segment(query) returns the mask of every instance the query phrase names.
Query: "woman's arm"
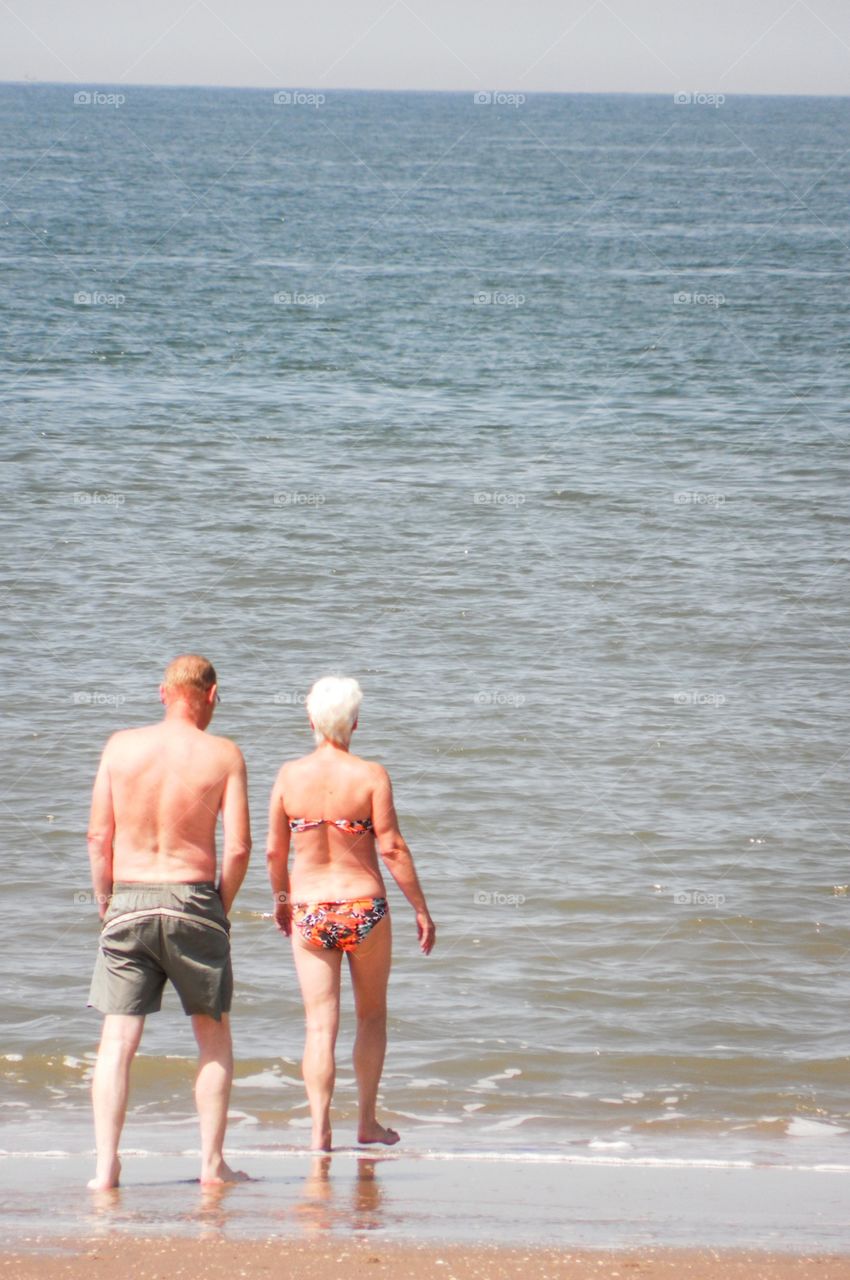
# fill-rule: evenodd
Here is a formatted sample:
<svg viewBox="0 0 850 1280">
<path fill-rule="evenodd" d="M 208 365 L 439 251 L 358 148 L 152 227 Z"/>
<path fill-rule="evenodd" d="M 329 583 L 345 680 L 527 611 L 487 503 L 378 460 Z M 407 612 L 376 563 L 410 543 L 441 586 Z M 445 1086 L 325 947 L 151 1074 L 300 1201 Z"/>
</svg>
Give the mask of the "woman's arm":
<svg viewBox="0 0 850 1280">
<path fill-rule="evenodd" d="M 389 872 L 415 912 L 420 948 L 425 955 L 429 955 L 434 945 L 436 928 L 428 910 L 424 894 L 419 881 L 411 853 L 399 829 L 390 779 L 385 769 L 375 764 L 375 781 L 372 800 L 372 819 L 379 853 Z"/>
<path fill-rule="evenodd" d="M 268 845 L 267 850 L 267 866 L 274 902 L 274 917 L 277 928 L 287 936 L 291 935 L 291 908 L 288 863 L 291 838 L 287 814 L 284 807 L 282 784 L 283 768 L 273 787 L 270 800 Z"/>
</svg>

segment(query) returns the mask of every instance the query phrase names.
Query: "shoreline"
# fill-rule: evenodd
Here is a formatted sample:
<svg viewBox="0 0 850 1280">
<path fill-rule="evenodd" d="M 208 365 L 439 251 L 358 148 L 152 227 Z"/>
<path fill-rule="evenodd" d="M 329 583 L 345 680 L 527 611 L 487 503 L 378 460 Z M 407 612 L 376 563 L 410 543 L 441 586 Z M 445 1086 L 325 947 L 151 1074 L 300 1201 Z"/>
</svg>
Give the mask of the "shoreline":
<svg viewBox="0 0 850 1280">
<path fill-rule="evenodd" d="M 280 1240 L 237 1242 L 225 1239 L 152 1238 L 141 1235 L 132 1237 L 132 1261 L 128 1261 L 128 1238 L 64 1240 L 45 1245 L 37 1238 L 27 1250 L 0 1250 L 0 1265 L 20 1280 L 91 1280 L 123 1273 L 135 1280 L 152 1280 L 163 1275 L 190 1275 L 198 1280 L 232 1280 L 233 1276 L 264 1278 L 280 1271 L 310 1275 L 313 1280 L 337 1280 L 342 1270 L 351 1278 L 429 1280 L 436 1275 L 443 1280 L 527 1280 L 528 1274 L 543 1275 L 549 1280 L 588 1280 L 592 1277 L 635 1277 L 641 1280 L 811 1280 L 850 1280 L 850 1256 L 823 1254 L 790 1255 L 748 1250 L 668 1249 L 651 1247 L 638 1250 L 570 1250 L 542 1246 L 522 1247 L 487 1244 L 457 1245 L 387 1243 L 380 1239 L 342 1241 L 309 1239 L 288 1243 L 283 1261 Z"/>
<path fill-rule="evenodd" d="M 401 1152 L 349 1148 L 326 1156 L 270 1150 L 227 1151 L 232 1165 L 245 1170 L 253 1181 L 201 1189 L 196 1154 L 124 1155 L 121 1188 L 93 1194 L 84 1186 L 94 1167 L 91 1155 L 0 1160 L 0 1248 L 50 1248 L 62 1241 L 91 1238 L 110 1245 L 144 1235 L 175 1244 L 213 1237 L 252 1246 L 273 1240 L 288 1250 L 320 1237 L 332 1250 L 369 1239 L 389 1248 L 478 1250 L 482 1241 L 502 1249 L 534 1249 L 542 1242 L 559 1252 L 661 1250 L 756 1252 L 784 1257 L 830 1255 L 845 1258 L 850 1279 L 850 1227 L 847 1222 L 847 1172 L 833 1169 L 549 1162 L 531 1159 L 482 1160 L 474 1156 L 431 1159 Z"/>
</svg>

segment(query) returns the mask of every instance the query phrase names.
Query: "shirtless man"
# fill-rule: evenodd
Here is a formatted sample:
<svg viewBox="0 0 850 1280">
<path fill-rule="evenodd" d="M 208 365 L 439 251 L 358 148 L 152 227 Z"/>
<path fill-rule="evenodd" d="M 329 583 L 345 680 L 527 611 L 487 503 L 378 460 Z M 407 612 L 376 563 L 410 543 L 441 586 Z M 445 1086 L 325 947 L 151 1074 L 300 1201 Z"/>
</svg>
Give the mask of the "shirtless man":
<svg viewBox="0 0 850 1280">
<path fill-rule="evenodd" d="M 166 712 L 161 723 L 117 733 L 107 742 L 94 785 L 88 839 L 93 886 L 104 925 L 88 1003 L 105 1015 L 92 1087 L 97 1153 L 96 1176 L 87 1184 L 93 1191 L 118 1186 L 120 1170 L 118 1147 L 126 1110 L 131 1064 L 141 1039 L 146 1014 L 160 1010 L 165 980 L 171 979 L 192 1022 L 200 1057 L 195 1089 L 202 1144 L 201 1183 L 214 1184 L 245 1179 L 224 1162 L 223 1147 L 233 1067 L 229 1013 L 232 991 L 228 914 L 245 875 L 251 847 L 245 765 L 241 751 L 230 740 L 205 734 L 218 699 L 215 669 L 204 657 L 182 654 L 167 667 L 159 693 Z M 219 812 L 224 826 L 224 847 L 218 883 L 215 832 Z"/>
</svg>

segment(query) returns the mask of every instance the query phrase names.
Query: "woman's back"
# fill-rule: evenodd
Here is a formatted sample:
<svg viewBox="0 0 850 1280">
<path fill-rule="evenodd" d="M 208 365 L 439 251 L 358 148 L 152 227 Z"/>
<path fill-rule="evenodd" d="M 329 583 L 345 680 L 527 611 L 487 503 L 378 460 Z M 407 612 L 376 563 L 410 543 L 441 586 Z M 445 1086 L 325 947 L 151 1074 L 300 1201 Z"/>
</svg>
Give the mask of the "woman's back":
<svg viewBox="0 0 850 1280">
<path fill-rule="evenodd" d="M 284 766 L 280 776 L 280 796 L 294 842 L 295 855 L 291 875 L 291 897 L 294 902 L 334 902 L 366 896 L 383 895 L 385 891 L 378 865 L 373 826 L 373 796 L 379 767 L 329 743 L 324 743 L 309 755 Z"/>
</svg>

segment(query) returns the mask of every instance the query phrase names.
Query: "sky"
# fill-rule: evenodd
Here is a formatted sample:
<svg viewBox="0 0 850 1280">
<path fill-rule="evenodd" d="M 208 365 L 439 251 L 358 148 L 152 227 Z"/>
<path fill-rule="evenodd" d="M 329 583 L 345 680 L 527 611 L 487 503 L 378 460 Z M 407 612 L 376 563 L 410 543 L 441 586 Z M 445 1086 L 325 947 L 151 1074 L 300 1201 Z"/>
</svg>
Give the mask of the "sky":
<svg viewBox="0 0 850 1280">
<path fill-rule="evenodd" d="M 818 94 L 850 94 L 850 3 L 846 0 L 308 0 L 77 0 L 0 0 L 0 81 L 32 80 L 90 85 L 181 84 L 313 89 L 353 88 L 494 91 Z"/>
</svg>

